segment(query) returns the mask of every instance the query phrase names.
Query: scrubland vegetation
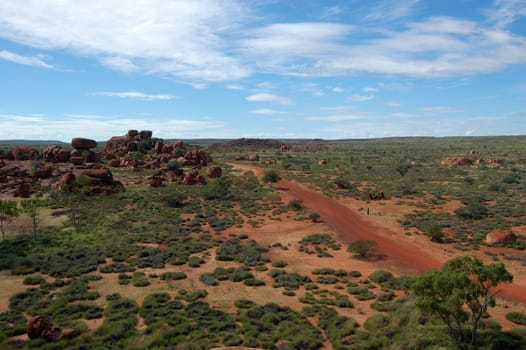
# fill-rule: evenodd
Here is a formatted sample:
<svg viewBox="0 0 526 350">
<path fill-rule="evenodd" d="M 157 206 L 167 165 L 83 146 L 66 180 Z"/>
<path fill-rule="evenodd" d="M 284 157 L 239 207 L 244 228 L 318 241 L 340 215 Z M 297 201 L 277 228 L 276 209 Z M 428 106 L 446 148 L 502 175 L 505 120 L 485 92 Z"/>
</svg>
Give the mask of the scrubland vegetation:
<svg viewBox="0 0 526 350">
<path fill-rule="evenodd" d="M 170 183 L 161 188 L 130 182 L 124 192 L 103 196 L 85 196 L 80 190 L 67 195 L 47 191 L 38 201 L 38 211 L 32 211 L 28 201 L 25 214 L 11 215 L 12 206 L 5 206 L 9 225 L 1 227 L 5 239 L 0 242 L 0 269 L 12 288 L 0 313 L 0 349 L 209 349 L 222 346 L 241 346 L 268 349 L 470 349 L 526 349 L 526 312 L 510 309 L 505 316 L 515 326 L 505 330 L 487 312 L 495 303 L 494 287 L 514 280 L 505 263 L 512 261 L 526 266 L 526 236 L 519 234 L 514 242 L 499 245 L 508 249 L 504 252 L 484 251 L 491 264 L 469 256 L 486 246 L 486 234 L 497 229 L 512 229 L 526 225 L 526 139 L 522 137 L 500 138 L 396 139 L 316 143 L 299 151 L 262 148 L 256 149 L 211 147 L 210 153 L 225 170 L 222 177 L 192 186 Z M 376 241 L 357 241 L 346 247 L 334 232 L 313 231 L 290 244 L 266 244 L 253 232 L 267 223 L 289 221 L 321 226 L 324 218 L 297 200 L 283 201 L 272 184 L 282 177 L 303 183 L 332 197 L 358 199 L 367 207 L 369 193 L 384 193 L 386 199 L 415 208 L 399 220 L 407 235 L 428 235 L 429 244 L 445 244 L 461 257 L 448 261 L 443 268 L 420 275 L 405 275 L 378 268 L 370 274 L 353 268 L 353 261 L 367 263 L 376 250 Z M 75 337 L 54 342 L 25 338 L 27 320 L 36 315 L 49 317 L 58 327 L 75 330 Z M 239 154 L 257 151 L 266 170 L 262 179 L 229 166 Z M 113 168 L 113 174 L 124 178 L 147 177 L 154 171 Z M 61 226 L 46 226 L 42 208 L 51 209 L 51 215 L 66 217 Z M 472 158 L 473 165 L 441 165 L 442 158 L 454 156 Z M 318 265 L 306 270 L 295 257 L 318 259 Z M 22 220 L 30 224 L 26 234 L 18 231 Z M 478 159 L 500 159 L 499 163 L 474 163 Z M 451 202 L 460 203 L 450 211 L 441 208 Z M 248 296 L 235 294 L 236 289 L 248 288 Z M 272 259 L 278 252 L 291 254 L 285 258 Z M 357 322 L 366 307 L 368 312 L 362 323 Z"/>
</svg>

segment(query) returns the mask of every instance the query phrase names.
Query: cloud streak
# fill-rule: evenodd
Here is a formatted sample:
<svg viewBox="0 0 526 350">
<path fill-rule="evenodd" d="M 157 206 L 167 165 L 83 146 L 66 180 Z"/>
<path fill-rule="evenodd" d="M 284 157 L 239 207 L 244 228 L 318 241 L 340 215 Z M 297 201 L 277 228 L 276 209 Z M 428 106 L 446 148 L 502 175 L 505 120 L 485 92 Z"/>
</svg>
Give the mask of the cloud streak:
<svg viewBox="0 0 526 350">
<path fill-rule="evenodd" d="M 220 121 L 194 120 L 171 118 L 164 119 L 154 118 L 136 118 L 113 115 L 73 114 L 65 114 L 57 119 L 44 116 L 0 115 L 0 139 L 55 139 L 68 142 L 74 137 L 86 137 L 104 141 L 115 135 L 123 135 L 126 131 L 126 125 L 132 125 L 139 130 L 153 130 L 155 137 L 168 138 L 192 138 L 197 136 L 204 137 L 208 131 L 210 138 L 214 135 L 213 131 L 225 126 L 226 122 Z"/>
<path fill-rule="evenodd" d="M 19 54 L 4 50 L 0 51 L 0 58 L 11 62 L 19 64 L 28 66 L 32 66 L 40 68 L 50 69 L 54 69 L 54 67 L 46 62 L 40 57 L 19 55 Z"/>
<path fill-rule="evenodd" d="M 147 101 L 168 100 L 177 99 L 178 97 L 174 95 L 168 94 L 148 94 L 136 91 L 120 92 L 106 92 L 102 91 L 100 92 L 93 92 L 89 94 L 92 96 L 117 97 L 120 98 L 135 99 Z"/>
<path fill-rule="evenodd" d="M 252 102 L 268 102 L 283 105 L 290 105 L 292 102 L 292 100 L 286 97 L 273 94 L 265 93 L 257 93 L 246 97 L 246 100 Z"/>
</svg>

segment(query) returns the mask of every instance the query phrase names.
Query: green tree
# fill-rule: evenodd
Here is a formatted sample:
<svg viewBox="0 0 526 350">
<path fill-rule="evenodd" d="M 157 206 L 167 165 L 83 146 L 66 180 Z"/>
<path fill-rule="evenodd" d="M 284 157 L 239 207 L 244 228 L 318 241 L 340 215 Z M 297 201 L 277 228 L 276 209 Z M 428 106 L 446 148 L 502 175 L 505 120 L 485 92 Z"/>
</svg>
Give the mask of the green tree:
<svg viewBox="0 0 526 350">
<path fill-rule="evenodd" d="M 370 254 L 376 250 L 377 242 L 374 240 L 357 240 L 351 243 L 350 243 L 348 247 L 348 251 L 352 253 L 356 253 L 359 257 L 364 258 L 365 258 Z"/>
<path fill-rule="evenodd" d="M 495 306 L 495 296 L 500 292 L 494 288 L 501 283 L 513 281 L 513 277 L 505 268 L 504 264 L 500 263 L 487 265 L 475 257 L 464 256 L 448 260 L 441 270 L 432 270 L 415 279 L 413 283 L 413 289 L 417 297 L 417 306 L 424 311 L 437 314 L 447 326 L 451 337 L 461 349 L 472 347 L 476 345 L 479 324 L 482 317 L 487 311 L 489 306 Z M 469 327 L 467 331 L 465 324 L 469 320 Z"/>
<path fill-rule="evenodd" d="M 277 171 L 273 169 L 268 169 L 270 170 L 265 170 L 262 180 L 266 183 L 275 183 L 282 179 L 281 178 Z"/>
<path fill-rule="evenodd" d="M 7 239 L 6 238 L 6 231 L 8 223 L 14 219 L 18 214 L 18 210 L 16 201 L 2 200 L 0 198 L 0 228 L 2 235 L 3 240 Z"/>
<path fill-rule="evenodd" d="M 42 205 L 42 199 L 39 193 L 32 198 L 24 200 L 20 203 L 22 212 L 29 216 L 32 220 L 33 232 L 33 237 L 36 238 L 37 236 L 38 224 L 37 220 L 38 214 L 38 210 Z"/>
</svg>

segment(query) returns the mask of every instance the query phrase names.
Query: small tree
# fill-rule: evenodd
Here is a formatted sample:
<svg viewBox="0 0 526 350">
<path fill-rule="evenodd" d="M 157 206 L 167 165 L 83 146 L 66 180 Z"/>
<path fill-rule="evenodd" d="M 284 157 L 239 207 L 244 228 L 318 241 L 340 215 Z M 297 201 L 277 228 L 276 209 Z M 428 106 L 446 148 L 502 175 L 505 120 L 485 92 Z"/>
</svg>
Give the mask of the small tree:
<svg viewBox="0 0 526 350">
<path fill-rule="evenodd" d="M 3 200 L 0 199 L 0 228 L 2 235 L 3 240 L 7 239 L 6 238 L 6 232 L 7 226 L 17 215 L 18 217 L 18 212 L 17 203 L 13 201 Z"/>
<path fill-rule="evenodd" d="M 436 313 L 443 321 L 447 325 L 450 335 L 460 348 L 465 348 L 469 340 L 469 346 L 476 346 L 478 329 L 482 316 L 486 313 L 489 306 L 495 306 L 495 296 L 500 292 L 494 288 L 502 282 L 511 282 L 514 278 L 505 268 L 504 264 L 500 263 L 487 265 L 475 257 L 465 256 L 448 260 L 441 270 L 433 270 L 415 279 L 413 283 L 413 289 L 418 298 L 416 305 L 424 311 Z M 470 321 L 471 332 L 466 331 L 464 323 Z M 463 307 L 467 306 L 468 312 Z"/>
<path fill-rule="evenodd" d="M 348 251 L 352 253 L 356 253 L 359 257 L 364 258 L 368 257 L 370 254 L 376 250 L 377 242 L 374 240 L 358 240 L 349 244 L 348 249 Z"/>
<path fill-rule="evenodd" d="M 262 180 L 266 183 L 275 183 L 282 179 L 281 178 L 277 171 L 273 169 L 268 169 L 270 170 L 265 170 Z"/>
<path fill-rule="evenodd" d="M 36 238 L 37 236 L 37 224 L 38 210 L 42 204 L 41 194 L 37 194 L 32 198 L 24 200 L 20 203 L 22 212 L 29 216 L 32 220 L 33 230 L 33 237 Z"/>
</svg>

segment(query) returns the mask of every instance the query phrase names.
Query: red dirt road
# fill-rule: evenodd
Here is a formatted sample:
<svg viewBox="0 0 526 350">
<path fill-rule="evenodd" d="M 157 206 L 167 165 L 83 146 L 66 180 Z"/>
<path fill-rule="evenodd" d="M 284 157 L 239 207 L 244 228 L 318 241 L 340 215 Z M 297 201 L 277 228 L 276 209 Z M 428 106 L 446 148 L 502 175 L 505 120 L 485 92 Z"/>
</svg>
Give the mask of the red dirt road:
<svg viewBox="0 0 526 350">
<path fill-rule="evenodd" d="M 289 197 L 302 200 L 304 205 L 309 209 L 317 211 L 325 223 L 340 235 L 340 239 L 346 244 L 356 240 L 376 240 L 378 251 L 382 257 L 377 263 L 383 266 L 397 268 L 406 272 L 421 273 L 434 268 L 440 268 L 445 261 L 436 254 L 432 254 L 432 250 L 405 239 L 401 234 L 379 226 L 363 217 L 350 208 L 345 206 L 336 200 L 327 197 L 323 194 L 291 181 L 283 179 L 275 184 L 276 188 L 283 191 Z M 509 300 L 526 304 L 526 285 L 514 283 L 498 286 L 501 291 L 499 296 Z M 230 164 L 239 168 L 253 171 L 260 177 L 263 173 L 263 169 L 259 167 L 241 164 Z M 428 248 L 431 243 L 426 243 Z"/>
</svg>

